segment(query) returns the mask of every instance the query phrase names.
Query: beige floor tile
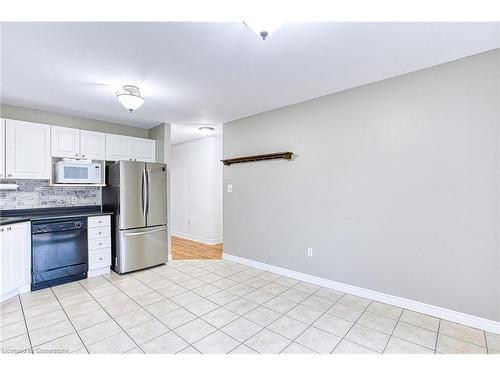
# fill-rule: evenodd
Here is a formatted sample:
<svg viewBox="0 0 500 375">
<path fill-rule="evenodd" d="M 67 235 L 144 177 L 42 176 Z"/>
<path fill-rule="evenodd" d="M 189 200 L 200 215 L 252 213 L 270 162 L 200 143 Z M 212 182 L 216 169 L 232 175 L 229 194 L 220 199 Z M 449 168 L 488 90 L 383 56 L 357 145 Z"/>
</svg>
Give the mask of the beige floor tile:
<svg viewBox="0 0 500 375">
<path fill-rule="evenodd" d="M 65 307 L 64 310 L 69 317 L 71 319 L 77 316 L 88 314 L 94 311 L 102 309 L 100 305 L 95 301 L 91 300 L 80 304 L 76 304 L 68 306 Z"/>
<path fill-rule="evenodd" d="M 404 310 L 400 318 L 401 321 L 427 329 L 437 332 L 439 325 L 439 319 L 434 317 L 409 310 Z"/>
<path fill-rule="evenodd" d="M 141 296 L 154 292 L 155 291 L 146 285 L 142 284 L 138 286 L 130 289 L 126 290 L 126 295 L 131 298 L 134 299 L 134 297 Z"/>
<path fill-rule="evenodd" d="M 266 302 L 263 306 L 268 308 L 281 314 L 285 314 L 286 313 L 296 306 L 297 306 L 297 303 L 291 301 L 283 298 L 279 296 L 276 297 Z"/>
<path fill-rule="evenodd" d="M 280 354 L 316 354 L 318 353 L 314 351 L 299 344 L 295 342 L 293 342 L 285 348 Z"/>
<path fill-rule="evenodd" d="M 428 348 L 434 350 L 436 343 L 437 333 L 432 331 L 409 324 L 399 321 L 394 331 L 393 335 L 397 337 L 405 340 Z"/>
<path fill-rule="evenodd" d="M 75 351 L 84 347 L 84 346 L 78 335 L 75 333 L 71 333 L 71 334 L 64 336 L 41 345 L 34 347 L 34 354 L 49 354 L 66 353 L 70 353 Z"/>
<path fill-rule="evenodd" d="M 124 353 L 136 347 L 136 345 L 125 332 L 122 332 L 97 342 L 88 346 L 87 347 L 91 354 L 119 354 Z"/>
<path fill-rule="evenodd" d="M 215 303 L 220 306 L 223 306 L 239 298 L 239 297 L 227 291 L 223 290 L 219 292 L 218 292 L 207 297 L 207 299 Z"/>
<path fill-rule="evenodd" d="M 293 340 L 309 327 L 304 323 L 286 316 L 282 316 L 269 325 L 267 328 L 268 329 L 285 337 L 291 340 Z"/>
<path fill-rule="evenodd" d="M 345 337 L 348 340 L 368 348 L 376 351 L 382 353 L 388 341 L 390 336 L 386 334 L 380 332 L 367 327 L 355 324 Z"/>
<path fill-rule="evenodd" d="M 141 309 L 141 306 L 136 303 L 133 301 L 125 301 L 123 302 L 118 303 L 114 304 L 111 304 L 103 306 L 104 308 L 108 313 L 111 317 L 115 318 L 119 316 L 135 310 Z"/>
<path fill-rule="evenodd" d="M 267 326 L 275 320 L 280 317 L 280 314 L 274 311 L 269 309 L 262 306 L 259 306 L 248 313 L 244 315 L 245 318 L 254 322 L 262 326 Z"/>
<path fill-rule="evenodd" d="M 159 316 L 175 310 L 179 308 L 179 305 L 167 299 L 160 301 L 149 305 L 144 308 L 150 313 L 155 316 Z"/>
<path fill-rule="evenodd" d="M 97 299 L 98 298 L 105 297 L 114 294 L 118 293 L 122 293 L 118 288 L 111 284 L 108 285 L 100 288 L 90 290 L 89 292 L 93 297 Z"/>
<path fill-rule="evenodd" d="M 434 351 L 430 349 L 398 338 L 393 336 L 390 339 L 384 352 L 386 354 L 434 354 Z"/>
<path fill-rule="evenodd" d="M 279 295 L 279 297 L 286 299 L 292 302 L 299 303 L 300 303 L 310 296 L 311 295 L 300 290 L 292 288 L 287 290 Z"/>
<path fill-rule="evenodd" d="M 3 341 L 23 334 L 27 333 L 27 329 L 24 320 L 23 321 L 7 325 L 0 327 L 0 340 Z"/>
<path fill-rule="evenodd" d="M 199 300 L 185 306 L 185 308 L 194 314 L 198 316 L 201 316 L 206 314 L 214 310 L 219 308 L 219 305 L 207 299 L 203 298 Z"/>
<path fill-rule="evenodd" d="M 322 312 L 325 312 L 335 303 L 330 300 L 320 297 L 313 295 L 301 302 L 301 304 L 312 309 Z"/>
<path fill-rule="evenodd" d="M 19 298 L 17 296 L 1 303 L 0 304 L 0 315 L 4 315 L 3 314 L 21 310 L 21 304 Z"/>
<path fill-rule="evenodd" d="M 0 341 L 0 354 L 28 354 L 32 352 L 30 342 L 27 334 L 24 334 L 8 339 Z"/>
<path fill-rule="evenodd" d="M 213 326 L 198 318 L 179 327 L 174 330 L 178 335 L 186 341 L 191 344 L 208 335 L 216 330 Z"/>
<path fill-rule="evenodd" d="M 35 306 L 31 308 L 23 309 L 25 317 L 27 318 L 31 318 L 37 316 L 51 312 L 62 309 L 62 307 L 59 303 L 58 301 L 53 301 L 48 303 Z"/>
<path fill-rule="evenodd" d="M 26 322 L 29 332 L 35 330 L 49 326 L 59 322 L 67 320 L 67 317 L 63 310 L 56 310 L 56 311 L 37 316 L 32 318 L 27 318 Z"/>
<path fill-rule="evenodd" d="M 154 318 L 149 312 L 142 308 L 141 309 L 135 310 L 123 315 L 116 317 L 115 320 L 122 329 L 127 330 L 134 327 L 138 325 L 146 322 Z"/>
<path fill-rule="evenodd" d="M 379 331 L 387 334 L 391 334 L 396 326 L 397 320 L 392 319 L 376 314 L 370 312 L 366 312 L 358 319 L 357 323 L 365 326 Z"/>
<path fill-rule="evenodd" d="M 81 330 L 97 324 L 111 319 L 109 315 L 101 308 L 100 309 L 92 311 L 88 313 L 76 316 L 71 318 L 71 322 L 76 330 Z"/>
<path fill-rule="evenodd" d="M 220 331 L 216 331 L 193 344 L 194 347 L 200 352 L 204 354 L 224 354 L 229 352 L 241 344 L 237 340 Z"/>
<path fill-rule="evenodd" d="M 225 305 L 224 307 L 229 310 L 241 316 L 249 312 L 258 306 L 257 304 L 242 298 L 239 298 Z"/>
<path fill-rule="evenodd" d="M 88 291 L 97 289 L 111 285 L 109 281 L 103 277 L 99 276 L 95 277 L 92 277 L 85 279 L 79 281 L 79 282 L 84 288 L 88 290 Z"/>
<path fill-rule="evenodd" d="M 397 320 L 401 316 L 403 309 L 398 307 L 379 302 L 375 301 L 373 301 L 369 306 L 366 311 L 387 317 L 388 318 Z"/>
<path fill-rule="evenodd" d="M 247 280 L 243 282 L 246 285 L 248 285 L 256 289 L 262 288 L 268 284 L 269 284 L 269 281 L 262 279 L 258 277 L 254 277 L 254 278 Z"/>
<path fill-rule="evenodd" d="M 72 305 L 81 304 L 85 302 L 92 301 L 93 301 L 93 297 L 87 292 L 85 291 L 75 295 L 75 294 L 68 295 L 68 296 L 63 299 L 59 298 L 59 301 L 63 308 Z"/>
<path fill-rule="evenodd" d="M 288 289 L 288 288 L 279 284 L 271 282 L 263 286 L 260 290 L 265 291 L 263 292 L 269 293 L 276 296 L 282 293 Z"/>
<path fill-rule="evenodd" d="M 188 346 L 188 343 L 186 342 L 172 331 L 170 331 L 150 341 L 145 344 L 141 345 L 141 349 L 148 354 L 171 354 L 176 353 Z"/>
<path fill-rule="evenodd" d="M 336 336 L 321 330 L 314 327 L 310 327 L 299 336 L 295 341 L 296 342 L 302 345 L 319 353 L 325 353 L 323 354 L 331 353 L 337 345 L 341 340 L 341 337 Z"/>
<path fill-rule="evenodd" d="M 379 354 L 377 352 L 360 345 L 348 340 L 344 339 L 337 345 L 337 346 L 333 352 L 332 354 Z"/>
<path fill-rule="evenodd" d="M 485 347 L 486 345 L 484 332 L 481 330 L 455 323 L 444 320 L 442 320 L 439 329 L 439 333 L 472 343 L 473 344 Z"/>
<path fill-rule="evenodd" d="M 7 313 L 0 315 L 0 327 L 16 323 L 20 323 L 24 321 L 24 316 L 22 310 L 17 310 L 19 311 L 15 311 L 8 313 Z"/>
<path fill-rule="evenodd" d="M 203 285 L 205 285 L 205 283 L 198 279 L 194 278 L 187 281 L 182 282 L 182 286 L 187 289 L 190 290 L 194 289 Z"/>
<path fill-rule="evenodd" d="M 297 284 L 299 283 L 299 281 L 285 276 L 282 276 L 278 278 L 273 282 L 289 287 L 292 287 Z"/>
<path fill-rule="evenodd" d="M 312 294 L 318 291 L 321 288 L 317 285 L 305 282 L 300 282 L 292 288 L 300 290 L 309 294 Z"/>
<path fill-rule="evenodd" d="M 189 346 L 181 350 L 174 354 L 201 354 L 200 352 L 191 346 Z"/>
<path fill-rule="evenodd" d="M 132 289 L 142 286 L 144 284 L 132 277 L 133 278 L 128 278 L 123 280 L 113 281 L 112 280 L 113 284 L 121 290 L 125 292 Z"/>
<path fill-rule="evenodd" d="M 157 318 L 170 329 L 174 329 L 197 318 L 198 317 L 187 310 L 183 308 L 179 308 L 175 310 L 163 315 L 158 316 Z"/>
<path fill-rule="evenodd" d="M 339 299 L 339 302 L 346 305 L 360 309 L 364 309 L 367 308 L 371 301 L 371 300 L 361 297 L 349 294 L 345 294 L 344 296 Z"/>
<path fill-rule="evenodd" d="M 325 314 L 318 319 L 318 320 L 314 322 L 314 326 L 334 335 L 342 337 L 346 334 L 353 325 L 353 323 L 349 321 L 327 314 Z"/>
<path fill-rule="evenodd" d="M 240 297 L 242 297 L 254 291 L 255 291 L 255 289 L 247 285 L 242 284 L 238 284 L 234 286 L 227 289 L 225 290 L 228 291 L 230 293 Z"/>
<path fill-rule="evenodd" d="M 114 320 L 109 320 L 79 331 L 79 335 L 85 344 L 87 346 L 111 336 L 112 336 L 122 331 L 122 330 Z"/>
<path fill-rule="evenodd" d="M 136 347 L 132 349 L 124 353 L 127 354 L 145 354 L 143 350 L 139 347 Z"/>
<path fill-rule="evenodd" d="M 344 319 L 349 321 L 354 322 L 362 315 L 364 309 L 360 309 L 340 303 L 338 302 L 327 311 L 327 313 Z"/>
<path fill-rule="evenodd" d="M 444 335 L 440 333 L 438 336 L 436 351 L 437 353 L 446 354 L 486 354 L 486 348 L 467 342 L 448 336 Z"/>
<path fill-rule="evenodd" d="M 221 328 L 222 331 L 241 342 L 245 341 L 258 332 L 263 329 L 261 326 L 251 321 L 244 318 L 240 318 L 236 320 Z"/>
<path fill-rule="evenodd" d="M 275 333 L 269 330 L 265 329 L 259 332 L 246 341 L 245 345 L 260 353 L 265 354 L 278 354 L 289 345 L 291 341 L 282 336 Z"/>
<path fill-rule="evenodd" d="M 247 346 L 243 344 L 241 344 L 236 348 L 232 350 L 229 354 L 236 354 L 240 355 L 249 354 L 259 354 L 259 353 Z"/>
<path fill-rule="evenodd" d="M 167 327 L 157 319 L 152 319 L 126 330 L 126 333 L 139 345 L 141 345 L 169 331 Z"/>
<path fill-rule="evenodd" d="M 221 289 L 213 285 L 209 284 L 206 284 L 200 287 L 196 288 L 195 287 L 192 291 L 202 297 L 207 297 L 221 291 Z"/>
<path fill-rule="evenodd" d="M 486 336 L 487 345 L 489 353 L 496 353 L 500 354 L 500 335 L 494 334 L 489 332 L 485 332 Z"/>
<path fill-rule="evenodd" d="M 63 284 L 57 287 L 53 288 L 52 289 L 53 293 L 57 296 L 58 300 L 60 301 L 64 300 L 69 297 L 73 297 L 80 294 L 81 293 L 86 293 L 86 290 L 77 282 L 69 284 Z M 60 287 L 64 287 L 69 286 L 65 288 L 58 288 Z"/>
<path fill-rule="evenodd" d="M 336 302 L 345 294 L 341 292 L 336 290 L 325 288 L 320 288 L 319 290 L 314 293 L 314 295 L 320 297 L 328 299 L 334 302 Z"/>
<path fill-rule="evenodd" d="M 202 319 L 216 328 L 220 328 L 224 326 L 238 318 L 240 316 L 222 307 L 221 307 L 202 316 Z"/>
<path fill-rule="evenodd" d="M 170 299 L 177 304 L 182 307 L 186 307 L 185 306 L 201 299 L 201 297 L 195 293 L 190 291 L 188 291 L 181 294 L 171 297 Z"/>
<path fill-rule="evenodd" d="M 32 346 L 35 347 L 45 343 L 69 334 L 74 332 L 74 329 L 67 319 L 66 320 L 47 327 L 42 328 L 34 331 L 29 332 L 29 334 Z"/>
<path fill-rule="evenodd" d="M 112 305 L 124 302 L 131 301 L 133 301 L 127 295 L 122 292 L 118 293 L 115 293 L 110 295 L 97 298 L 96 299 L 99 304 L 103 306 Z"/>
<path fill-rule="evenodd" d="M 222 279 L 223 277 L 214 273 L 209 273 L 198 277 L 198 279 L 208 283 L 211 283 L 218 280 Z"/>
<path fill-rule="evenodd" d="M 52 302 L 57 302 L 57 300 L 55 296 L 49 291 L 49 293 L 45 292 L 44 294 L 34 294 L 29 297 L 21 298 L 22 300 L 22 305 L 23 309 L 26 309 L 34 307 L 39 305 L 46 304 Z"/>
<path fill-rule="evenodd" d="M 322 313 L 302 305 L 298 305 L 295 307 L 286 314 L 288 316 L 301 321 L 308 324 L 311 324 L 322 315 Z"/>
<path fill-rule="evenodd" d="M 261 278 L 268 281 L 272 282 L 277 279 L 281 277 L 280 275 L 270 272 L 269 272 L 266 271 L 259 275 L 260 279 Z"/>
<path fill-rule="evenodd" d="M 155 290 L 157 290 L 169 287 L 173 285 L 175 285 L 172 281 L 164 279 L 158 279 L 160 280 L 156 280 L 147 284 L 148 286 L 149 287 Z"/>
<path fill-rule="evenodd" d="M 134 301 L 141 306 L 146 306 L 165 300 L 166 297 L 165 297 L 161 294 L 157 292 L 153 291 L 153 292 L 138 296 L 133 297 Z"/>
</svg>

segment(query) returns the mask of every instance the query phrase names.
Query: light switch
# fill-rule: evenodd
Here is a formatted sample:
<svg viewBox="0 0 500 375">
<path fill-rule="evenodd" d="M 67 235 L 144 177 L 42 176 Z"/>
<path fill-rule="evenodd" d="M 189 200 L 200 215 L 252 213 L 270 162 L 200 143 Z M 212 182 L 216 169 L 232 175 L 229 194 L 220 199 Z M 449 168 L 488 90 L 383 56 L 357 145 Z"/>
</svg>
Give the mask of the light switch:
<svg viewBox="0 0 500 375">
<path fill-rule="evenodd" d="M 227 191 L 228 193 L 232 193 L 233 189 L 233 188 L 232 184 L 228 184 L 227 187 Z"/>
</svg>

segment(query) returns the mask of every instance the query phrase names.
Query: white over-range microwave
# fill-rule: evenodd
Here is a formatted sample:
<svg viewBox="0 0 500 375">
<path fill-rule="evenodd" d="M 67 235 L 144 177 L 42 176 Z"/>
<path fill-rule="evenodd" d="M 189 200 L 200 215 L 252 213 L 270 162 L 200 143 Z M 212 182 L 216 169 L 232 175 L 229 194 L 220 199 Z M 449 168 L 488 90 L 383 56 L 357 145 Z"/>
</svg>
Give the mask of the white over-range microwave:
<svg viewBox="0 0 500 375">
<path fill-rule="evenodd" d="M 93 163 L 89 161 L 79 161 L 75 160 L 73 161 L 64 160 L 56 162 L 56 183 L 95 184 L 101 183 L 101 165 L 98 163 Z"/>
</svg>

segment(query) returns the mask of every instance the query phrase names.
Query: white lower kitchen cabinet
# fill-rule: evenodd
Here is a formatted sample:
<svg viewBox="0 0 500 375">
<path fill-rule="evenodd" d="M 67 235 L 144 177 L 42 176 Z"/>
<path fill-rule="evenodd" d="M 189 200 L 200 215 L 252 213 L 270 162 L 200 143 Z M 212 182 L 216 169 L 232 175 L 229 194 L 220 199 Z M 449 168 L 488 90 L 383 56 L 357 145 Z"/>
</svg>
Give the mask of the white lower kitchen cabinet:
<svg viewBox="0 0 500 375">
<path fill-rule="evenodd" d="M 50 179 L 51 175 L 51 166 L 50 147 L 51 143 L 50 136 L 50 126 L 48 125 L 16 120 L 5 119 L 5 128 L 6 150 L 5 154 L 6 163 L 6 178 L 13 179 Z"/>
<path fill-rule="evenodd" d="M 31 243 L 30 222 L 19 223 L 0 226 L 0 268 L 1 272 L 0 281 L 0 301 L 4 301 L 18 294 L 30 291 L 31 277 Z"/>
<path fill-rule="evenodd" d="M 91 277 L 108 273 L 110 272 L 111 260 L 111 219 L 109 215 L 105 215 L 101 216 L 93 216 L 88 218 L 88 277 Z"/>
</svg>

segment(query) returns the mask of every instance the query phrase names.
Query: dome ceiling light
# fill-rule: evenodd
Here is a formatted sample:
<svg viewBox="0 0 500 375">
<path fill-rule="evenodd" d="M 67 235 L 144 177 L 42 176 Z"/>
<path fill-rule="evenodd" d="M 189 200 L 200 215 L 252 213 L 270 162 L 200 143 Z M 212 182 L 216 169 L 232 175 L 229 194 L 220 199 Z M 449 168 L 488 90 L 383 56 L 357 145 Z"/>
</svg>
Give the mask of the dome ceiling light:
<svg viewBox="0 0 500 375">
<path fill-rule="evenodd" d="M 131 85 L 125 85 L 122 92 L 117 92 L 116 97 L 125 108 L 132 112 L 136 110 L 143 105 L 145 101 L 143 97 L 140 96 L 140 91 L 138 87 Z"/>
<path fill-rule="evenodd" d="M 271 22 L 254 20 L 254 21 L 247 22 L 249 21 L 243 21 L 243 22 L 246 26 L 252 30 L 264 40 L 265 40 L 273 33 L 282 25 L 282 22 Z"/>
<path fill-rule="evenodd" d="M 198 128 L 201 133 L 203 137 L 213 134 L 215 128 L 207 126 L 203 126 Z"/>
</svg>

